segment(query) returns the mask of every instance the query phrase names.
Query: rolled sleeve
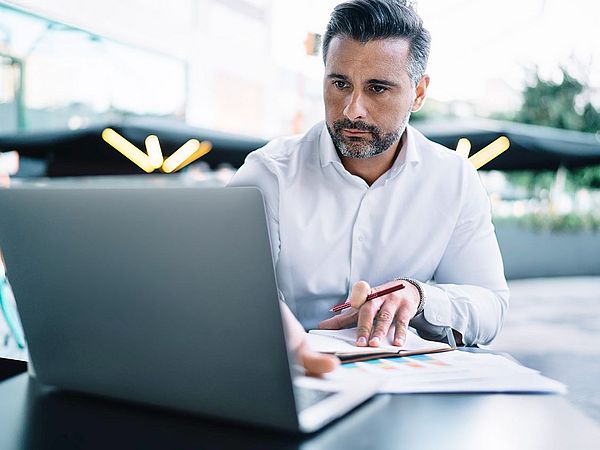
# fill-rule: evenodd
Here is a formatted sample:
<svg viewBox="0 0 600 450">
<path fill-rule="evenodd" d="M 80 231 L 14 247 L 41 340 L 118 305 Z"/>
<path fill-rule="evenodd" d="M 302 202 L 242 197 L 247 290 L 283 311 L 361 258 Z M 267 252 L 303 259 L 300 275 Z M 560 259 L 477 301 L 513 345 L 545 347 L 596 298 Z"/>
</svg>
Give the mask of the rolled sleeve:
<svg viewBox="0 0 600 450">
<path fill-rule="evenodd" d="M 458 221 L 447 247 L 434 275 L 434 284 L 421 283 L 426 299 L 423 316 L 432 333 L 438 327 L 450 327 L 460 332 L 466 345 L 485 344 L 490 342 L 501 329 L 508 305 L 509 291 L 504 275 L 502 259 L 491 219 L 491 210 L 489 200 L 474 168 L 469 165 L 466 175 L 465 197 Z"/>
<path fill-rule="evenodd" d="M 270 239 L 274 264 L 276 265 L 278 259 L 280 247 L 279 230 L 279 188 L 277 175 L 270 167 L 267 161 L 260 156 L 260 150 L 249 154 L 244 163 L 237 171 L 227 185 L 229 187 L 241 187 L 248 186 L 257 187 L 262 193 L 265 205 Z"/>
</svg>

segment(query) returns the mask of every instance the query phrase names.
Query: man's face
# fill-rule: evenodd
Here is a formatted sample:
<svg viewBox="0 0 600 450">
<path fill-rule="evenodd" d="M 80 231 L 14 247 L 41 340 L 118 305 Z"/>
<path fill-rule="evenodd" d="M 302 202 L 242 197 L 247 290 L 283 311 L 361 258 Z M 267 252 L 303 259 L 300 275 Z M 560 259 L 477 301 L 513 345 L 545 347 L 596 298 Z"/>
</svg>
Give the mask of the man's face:
<svg viewBox="0 0 600 450">
<path fill-rule="evenodd" d="M 325 65 L 324 94 L 327 127 L 337 149 L 343 156 L 355 158 L 368 158 L 379 154 L 396 145 L 407 125 L 411 110 L 417 110 L 423 100 L 418 98 L 419 88 L 415 90 L 407 70 L 407 65 L 409 58 L 409 43 L 403 39 L 385 39 L 369 41 L 364 44 L 349 38 L 335 37 L 331 40 Z M 424 93 L 428 81 L 428 77 L 421 89 Z"/>
</svg>

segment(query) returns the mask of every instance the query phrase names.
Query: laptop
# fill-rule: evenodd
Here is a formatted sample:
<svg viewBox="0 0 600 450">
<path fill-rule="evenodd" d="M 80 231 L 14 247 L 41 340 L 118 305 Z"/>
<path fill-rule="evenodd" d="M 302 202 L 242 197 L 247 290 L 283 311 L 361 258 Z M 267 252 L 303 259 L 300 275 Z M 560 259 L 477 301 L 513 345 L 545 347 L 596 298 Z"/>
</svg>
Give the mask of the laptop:
<svg viewBox="0 0 600 450">
<path fill-rule="evenodd" d="M 376 393 L 377 384 L 357 386 L 334 393 L 305 389 L 293 355 L 287 352 L 262 195 L 256 188 L 136 187 L 92 186 L 75 182 L 70 187 L 26 185 L 0 191 L 0 244 L 24 329 L 33 371 L 39 382 L 59 388 L 289 431 L 312 432 L 360 404 Z"/>
</svg>

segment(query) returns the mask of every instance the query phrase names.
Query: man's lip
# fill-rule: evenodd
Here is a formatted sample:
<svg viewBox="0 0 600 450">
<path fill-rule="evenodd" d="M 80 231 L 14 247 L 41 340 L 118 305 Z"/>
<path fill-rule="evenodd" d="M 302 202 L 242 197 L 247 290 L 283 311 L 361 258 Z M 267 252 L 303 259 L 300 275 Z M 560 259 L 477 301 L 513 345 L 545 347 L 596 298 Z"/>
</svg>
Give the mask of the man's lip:
<svg viewBox="0 0 600 450">
<path fill-rule="evenodd" d="M 363 130 L 351 129 L 344 128 L 342 131 L 348 134 L 355 135 L 359 135 L 368 134 L 371 132 Z"/>
</svg>

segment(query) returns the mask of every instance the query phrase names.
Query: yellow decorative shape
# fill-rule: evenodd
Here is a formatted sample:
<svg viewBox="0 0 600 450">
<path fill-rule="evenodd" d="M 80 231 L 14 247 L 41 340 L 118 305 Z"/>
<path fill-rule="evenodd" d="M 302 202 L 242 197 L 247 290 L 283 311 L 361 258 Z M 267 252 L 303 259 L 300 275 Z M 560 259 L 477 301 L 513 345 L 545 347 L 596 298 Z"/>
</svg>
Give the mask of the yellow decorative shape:
<svg viewBox="0 0 600 450">
<path fill-rule="evenodd" d="M 171 173 L 179 170 L 208 153 L 212 148 L 212 144 L 207 141 L 200 142 L 196 139 L 190 139 L 163 162 L 162 169 L 165 173 Z"/>
<path fill-rule="evenodd" d="M 156 135 L 149 135 L 145 140 L 147 154 L 142 151 L 126 139 L 111 128 L 105 128 L 102 133 L 102 137 L 106 142 L 125 156 L 138 166 L 148 173 L 152 172 L 156 169 L 162 168 L 163 172 L 168 173 L 180 170 L 184 167 L 211 151 L 213 145 L 208 141 L 204 141 L 200 142 L 196 139 L 190 139 L 165 160 L 163 157 L 159 140 Z"/>
<path fill-rule="evenodd" d="M 466 138 L 462 138 L 457 142 L 456 152 L 460 155 L 466 158 L 470 157 L 469 156 L 469 153 L 471 149 L 471 142 Z"/>
<path fill-rule="evenodd" d="M 212 150 L 212 144 L 208 141 L 201 141 L 200 145 L 196 151 L 188 158 L 175 169 L 176 171 L 180 170 L 191 163 L 203 156 Z"/>
<path fill-rule="evenodd" d="M 469 160 L 477 170 L 507 150 L 510 146 L 510 142 L 508 138 L 504 136 L 501 136 L 475 154 L 469 158 Z"/>
<path fill-rule="evenodd" d="M 154 168 L 150 161 L 149 156 L 115 131 L 110 128 L 106 128 L 102 133 L 102 138 L 110 145 L 121 153 L 135 164 L 148 173 L 153 172 Z"/>
<path fill-rule="evenodd" d="M 151 164 L 154 169 L 158 169 L 162 166 L 163 162 L 163 157 L 162 152 L 158 138 L 156 135 L 150 135 L 145 139 L 145 144 L 146 148 L 149 158 Z"/>
</svg>

